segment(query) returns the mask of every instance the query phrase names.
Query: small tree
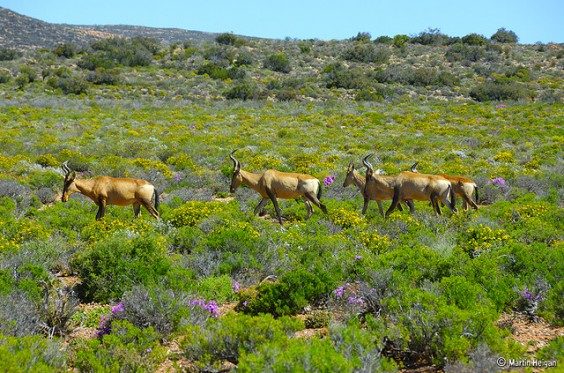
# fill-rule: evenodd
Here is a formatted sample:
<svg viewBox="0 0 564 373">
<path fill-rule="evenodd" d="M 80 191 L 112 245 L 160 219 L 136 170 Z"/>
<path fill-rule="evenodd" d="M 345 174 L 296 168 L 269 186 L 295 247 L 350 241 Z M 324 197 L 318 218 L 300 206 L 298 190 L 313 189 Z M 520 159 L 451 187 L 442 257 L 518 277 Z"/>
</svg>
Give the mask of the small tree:
<svg viewBox="0 0 564 373">
<path fill-rule="evenodd" d="M 476 33 L 472 33 L 465 36 L 461 39 L 462 43 L 469 45 L 473 45 L 478 46 L 484 45 L 488 43 L 488 40 L 482 35 Z"/>
<path fill-rule="evenodd" d="M 66 43 L 62 43 L 64 44 L 60 44 L 53 50 L 54 54 L 60 57 L 71 58 L 75 55 L 77 51 L 75 46 L 72 44 Z"/>
<path fill-rule="evenodd" d="M 491 40 L 501 43 L 517 43 L 518 41 L 518 37 L 514 31 L 508 30 L 504 28 L 500 28 L 491 37 Z"/>
<path fill-rule="evenodd" d="M 243 44 L 243 40 L 239 38 L 232 33 L 220 33 L 215 39 L 215 40 L 218 44 L 229 45 L 235 46 Z"/>
<path fill-rule="evenodd" d="M 351 41 L 360 42 L 370 42 L 371 40 L 371 34 L 368 32 L 358 32 L 358 34 L 354 37 L 351 38 Z"/>
</svg>

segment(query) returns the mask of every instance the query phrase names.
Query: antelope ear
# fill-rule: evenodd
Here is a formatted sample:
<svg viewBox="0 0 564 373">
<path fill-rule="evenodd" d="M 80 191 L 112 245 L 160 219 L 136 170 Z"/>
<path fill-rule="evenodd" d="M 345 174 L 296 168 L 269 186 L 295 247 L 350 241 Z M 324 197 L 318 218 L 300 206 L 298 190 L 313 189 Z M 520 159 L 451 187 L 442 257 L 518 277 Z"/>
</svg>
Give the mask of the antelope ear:
<svg viewBox="0 0 564 373">
<path fill-rule="evenodd" d="M 354 163 L 351 161 L 348 166 L 347 171 L 349 172 L 353 170 L 354 170 Z"/>
</svg>

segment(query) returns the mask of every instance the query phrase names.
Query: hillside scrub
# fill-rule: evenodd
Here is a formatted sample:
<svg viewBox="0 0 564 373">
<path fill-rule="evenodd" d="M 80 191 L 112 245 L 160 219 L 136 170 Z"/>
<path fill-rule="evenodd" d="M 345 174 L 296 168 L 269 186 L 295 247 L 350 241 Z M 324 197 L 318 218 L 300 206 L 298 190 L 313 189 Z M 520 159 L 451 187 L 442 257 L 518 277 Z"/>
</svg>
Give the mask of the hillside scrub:
<svg viewBox="0 0 564 373">
<path fill-rule="evenodd" d="M 564 266 L 562 147 L 562 45 L 518 45 L 502 34 L 489 39 L 473 34 L 458 40 L 431 29 L 414 36 L 377 37 L 362 33 L 345 41 L 249 39 L 222 33 L 216 39 L 163 45 L 149 38 L 101 40 L 87 47 L 28 50 L 0 61 L 0 208 L 0 371 L 16 367 L 32 371 L 150 371 L 171 369 L 265 371 L 392 371 L 433 366 L 447 371 L 494 370 L 496 359 L 555 359 L 562 363 L 561 337 L 548 342 L 540 351 L 516 340 L 512 326 L 500 321 L 517 314 L 530 326 L 541 322 L 556 335 L 564 323 L 562 300 Z M 383 219 L 374 204 L 362 215 L 363 194 L 355 187 L 342 187 L 349 162 L 364 176 L 360 159 L 371 152 L 374 166 L 391 175 L 407 170 L 416 161 L 425 173 L 469 176 L 478 184 L 477 210 L 449 212 L 437 217 L 427 202 L 415 202 L 415 214 L 403 210 Z M 233 166 L 228 156 L 235 149 L 244 170 L 259 173 L 269 169 L 310 174 L 323 182 L 322 198 L 329 214 L 314 213 L 309 220 L 303 200 L 280 200 L 284 227 L 274 222 L 275 208 L 268 202 L 261 217 L 253 213 L 261 197 L 244 186 L 229 194 Z M 109 205 L 102 221 L 94 220 L 98 206 L 78 192 L 64 204 L 59 197 L 64 184 L 60 165 L 65 161 L 82 179 L 102 175 L 147 179 L 161 192 L 160 221 L 144 212 L 134 220 L 131 207 Z"/>
</svg>

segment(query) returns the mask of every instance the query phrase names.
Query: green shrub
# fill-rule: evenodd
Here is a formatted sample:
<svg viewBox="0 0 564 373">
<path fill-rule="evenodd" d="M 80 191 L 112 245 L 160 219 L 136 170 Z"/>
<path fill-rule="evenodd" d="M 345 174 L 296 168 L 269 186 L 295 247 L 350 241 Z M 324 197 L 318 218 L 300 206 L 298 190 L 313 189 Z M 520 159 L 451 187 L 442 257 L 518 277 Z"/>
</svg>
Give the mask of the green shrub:
<svg viewBox="0 0 564 373">
<path fill-rule="evenodd" d="M 254 63 L 254 59 L 252 54 L 246 51 L 242 51 L 240 52 L 239 52 L 234 63 L 236 67 L 245 66 L 249 66 L 253 64 Z"/>
<path fill-rule="evenodd" d="M 475 62 L 485 57 L 485 51 L 482 46 L 478 46 L 468 45 L 460 43 L 455 43 L 449 47 L 445 53 L 445 58 L 450 62 L 460 61 Z"/>
<path fill-rule="evenodd" d="M 0 61 L 7 61 L 14 60 L 20 57 L 21 53 L 14 49 L 6 48 L 2 47 L 1 49 L 0 47 Z"/>
<path fill-rule="evenodd" d="M 28 372 L 47 372 L 64 371 L 67 363 L 66 348 L 57 339 L 48 339 L 40 336 L 12 337 L 4 336 L 0 334 L 0 371 L 9 372 L 23 371 Z"/>
<path fill-rule="evenodd" d="M 559 367 L 564 361 L 564 336 L 558 336 L 547 344 L 547 345 L 537 352 L 537 358 L 541 360 L 548 361 L 556 361 Z"/>
<path fill-rule="evenodd" d="M 350 47 L 343 53 L 343 57 L 345 60 L 361 62 L 366 63 L 372 63 L 381 64 L 385 63 L 389 60 L 391 53 L 387 47 L 377 46 L 371 43 L 355 42 L 352 47 Z"/>
<path fill-rule="evenodd" d="M 350 39 L 351 41 L 358 42 L 362 42 L 367 43 L 371 41 L 371 34 L 368 32 L 358 32 L 358 34 Z"/>
<path fill-rule="evenodd" d="M 501 43 L 517 43 L 518 41 L 518 37 L 515 32 L 511 31 L 512 30 L 507 30 L 504 28 L 500 28 L 491 36 L 491 40 Z"/>
<path fill-rule="evenodd" d="M 290 61 L 287 55 L 283 52 L 274 53 L 269 55 L 264 62 L 264 67 L 277 72 L 288 73 L 291 71 Z"/>
<path fill-rule="evenodd" d="M 54 54 L 60 57 L 71 58 L 75 56 L 77 52 L 77 49 L 75 45 L 68 43 L 64 43 L 57 45 L 57 46 L 53 51 Z"/>
<path fill-rule="evenodd" d="M 113 320 L 111 334 L 105 335 L 100 339 L 89 340 L 83 339 L 75 339 L 71 345 L 72 352 L 70 361 L 72 366 L 81 371 L 154 371 L 166 359 L 166 349 L 159 344 L 160 335 L 151 327 L 142 329 L 136 327 L 126 320 Z"/>
<path fill-rule="evenodd" d="M 97 242 L 74 256 L 71 262 L 71 267 L 75 270 L 82 280 L 80 292 L 83 298 L 90 301 L 105 302 L 120 298 L 124 292 L 130 290 L 135 284 L 147 285 L 154 284 L 167 274 L 171 266 L 171 259 L 167 256 L 165 246 L 162 239 L 151 235 L 128 237 L 127 232 L 118 232 Z"/>
<path fill-rule="evenodd" d="M 411 38 L 409 42 L 425 45 L 445 45 L 449 43 L 450 39 L 447 35 L 441 33 L 439 29 L 432 29 L 430 28 L 421 32 L 416 36 Z"/>
<path fill-rule="evenodd" d="M 244 80 L 239 82 L 234 85 L 224 93 L 225 98 L 230 99 L 236 99 L 245 101 L 247 100 L 258 99 L 260 94 L 259 88 L 257 86 L 252 80 Z"/>
<path fill-rule="evenodd" d="M 244 40 L 236 36 L 232 33 L 220 33 L 215 39 L 215 41 L 219 44 L 237 46 L 243 45 L 244 44 Z"/>
<path fill-rule="evenodd" d="M 327 88 L 336 88 L 355 89 L 364 87 L 367 83 L 364 74 L 360 69 L 346 68 L 340 63 L 335 63 L 326 66 L 323 70 L 324 75 Z"/>
<path fill-rule="evenodd" d="M 198 75 L 202 75 L 207 74 L 210 78 L 215 79 L 225 80 L 229 78 L 229 73 L 227 69 L 216 64 L 211 62 L 207 62 L 198 68 L 197 73 Z"/>
<path fill-rule="evenodd" d="M 399 34 L 394 36 L 392 42 L 393 46 L 398 48 L 402 48 L 406 46 L 409 40 L 409 36 L 403 34 Z"/>
<path fill-rule="evenodd" d="M 97 85 L 117 85 L 120 81 L 120 77 L 118 71 L 113 69 L 97 68 L 96 70 L 89 73 L 86 78 L 87 81 Z"/>
<path fill-rule="evenodd" d="M 170 212 L 169 222 L 177 227 L 188 226 L 194 226 L 202 220 L 217 212 L 221 209 L 221 204 L 216 202 L 189 201 L 181 206 L 174 209 Z"/>
<path fill-rule="evenodd" d="M 101 51 L 96 51 L 94 52 L 83 55 L 77 63 L 79 67 L 87 70 L 94 71 L 98 69 L 110 69 L 114 68 L 117 64 L 109 55 L 107 52 Z"/>
<path fill-rule="evenodd" d="M 58 78 L 54 78 L 48 82 L 54 88 L 62 89 L 60 90 L 65 94 L 79 94 L 86 93 L 88 89 L 88 84 L 82 76 L 76 75 L 72 75 L 70 76 L 62 76 Z"/>
<path fill-rule="evenodd" d="M 309 304 L 318 301 L 328 294 L 334 287 L 333 281 L 329 278 L 326 273 L 320 272 L 316 273 L 301 268 L 296 270 L 289 272 L 282 276 L 279 281 L 272 283 L 263 283 L 257 287 L 256 297 L 251 296 L 247 299 L 246 294 L 243 294 L 239 304 L 241 309 L 246 313 L 250 314 L 269 313 L 275 316 L 291 315 L 300 311 Z"/>
<path fill-rule="evenodd" d="M 262 345 L 255 354 L 242 353 L 238 367 L 238 371 L 245 372 L 256 372 L 263 371 L 281 372 L 285 371 L 298 372 L 354 372 L 354 367 L 353 363 L 338 352 L 329 340 L 313 338 L 309 340 L 289 340 L 284 343 L 271 343 Z"/>
<path fill-rule="evenodd" d="M 9 70 L 5 69 L 0 69 L 0 84 L 8 83 L 11 80 L 12 76 L 12 75 Z"/>
<path fill-rule="evenodd" d="M 528 99 L 531 97 L 531 93 L 528 87 L 522 83 L 512 82 L 505 83 L 487 82 L 474 87 L 469 93 L 470 97 L 477 101 L 508 100 L 517 100 Z"/>
<path fill-rule="evenodd" d="M 209 319 L 205 328 L 193 327 L 188 329 L 182 346 L 188 359 L 195 361 L 203 368 L 208 368 L 225 360 L 237 364 L 241 353 L 256 353 L 261 346 L 269 342 L 281 342 L 287 340 L 289 335 L 303 328 L 303 323 L 295 319 L 284 317 L 275 320 L 271 315 L 250 316 L 242 314 L 230 313 L 219 319 Z"/>
<path fill-rule="evenodd" d="M 461 38 L 462 43 L 467 45 L 480 46 L 488 44 L 488 40 L 482 35 L 474 33 L 471 33 Z"/>
<path fill-rule="evenodd" d="M 380 36 L 374 39 L 374 43 L 379 44 L 384 44 L 391 45 L 393 42 L 393 38 L 383 35 L 384 36 Z"/>
</svg>

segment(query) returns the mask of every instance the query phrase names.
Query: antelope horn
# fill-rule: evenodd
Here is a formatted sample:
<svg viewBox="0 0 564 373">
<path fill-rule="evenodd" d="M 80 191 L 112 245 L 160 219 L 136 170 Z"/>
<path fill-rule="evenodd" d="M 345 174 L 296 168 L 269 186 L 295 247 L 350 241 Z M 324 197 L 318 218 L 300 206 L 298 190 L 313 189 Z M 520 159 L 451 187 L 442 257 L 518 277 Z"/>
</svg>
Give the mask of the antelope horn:
<svg viewBox="0 0 564 373">
<path fill-rule="evenodd" d="M 64 171 L 66 175 L 67 174 L 71 172 L 70 168 L 68 166 L 68 160 L 64 162 L 61 167 L 63 171 Z"/>
<path fill-rule="evenodd" d="M 354 162 L 352 161 L 350 161 L 348 167 L 349 171 L 350 170 L 354 169 Z"/>
<path fill-rule="evenodd" d="M 236 149 L 232 151 L 229 156 L 230 158 L 233 162 L 234 163 L 234 167 L 235 171 L 236 171 L 240 170 L 241 166 L 240 162 L 236 159 L 233 156 L 233 154 L 239 149 Z"/>
<path fill-rule="evenodd" d="M 418 172 L 417 169 L 418 162 L 416 162 L 411 166 L 410 171 L 413 172 Z"/>
<path fill-rule="evenodd" d="M 369 154 L 363 158 L 363 163 L 365 167 L 371 171 L 373 171 L 373 166 L 366 160 L 370 157 L 374 155 L 372 152 L 371 154 Z"/>
</svg>

